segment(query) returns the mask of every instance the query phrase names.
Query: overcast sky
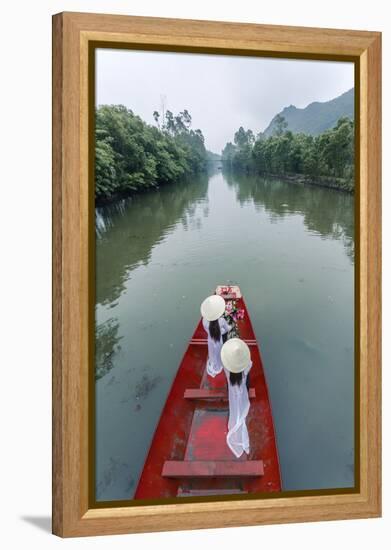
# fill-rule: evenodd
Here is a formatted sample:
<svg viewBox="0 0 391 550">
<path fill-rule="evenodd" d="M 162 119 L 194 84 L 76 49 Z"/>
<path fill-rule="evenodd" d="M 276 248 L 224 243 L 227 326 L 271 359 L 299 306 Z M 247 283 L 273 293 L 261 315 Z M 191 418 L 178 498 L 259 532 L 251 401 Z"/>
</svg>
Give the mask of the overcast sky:
<svg viewBox="0 0 391 550">
<path fill-rule="evenodd" d="M 155 124 L 152 115 L 154 110 L 161 111 L 162 96 L 164 96 L 165 107 L 175 114 L 187 108 L 192 117 L 192 127 L 201 129 L 205 137 L 206 148 L 219 154 L 227 141 L 233 141 L 233 135 L 239 127 L 250 128 L 256 133 L 265 129 L 275 114 L 291 104 L 302 108 L 314 101 L 326 101 L 338 96 L 354 86 L 354 68 L 353 63 L 278 59 L 163 52 L 151 52 L 99 49 L 96 55 L 96 104 L 124 104 L 148 123 Z"/>
</svg>

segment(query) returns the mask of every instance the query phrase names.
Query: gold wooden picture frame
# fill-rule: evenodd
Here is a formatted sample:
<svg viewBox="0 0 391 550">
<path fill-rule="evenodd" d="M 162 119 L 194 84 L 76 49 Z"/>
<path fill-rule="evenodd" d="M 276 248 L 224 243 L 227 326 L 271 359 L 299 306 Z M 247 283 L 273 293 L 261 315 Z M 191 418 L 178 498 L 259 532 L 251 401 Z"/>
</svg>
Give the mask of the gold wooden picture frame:
<svg viewBox="0 0 391 550">
<path fill-rule="evenodd" d="M 253 24 L 77 13 L 63 13 L 53 16 L 53 533 L 63 537 L 238 526 L 310 521 L 379 517 L 381 513 L 381 34 L 377 32 L 274 26 Z M 97 506 L 91 498 L 91 465 L 94 455 L 91 440 L 92 383 L 91 370 L 94 336 L 93 299 L 94 225 L 92 167 L 95 153 L 89 115 L 93 98 L 92 76 L 94 48 L 108 44 L 117 48 L 290 58 L 352 61 L 355 66 L 356 186 L 355 329 L 356 486 L 350 491 L 317 491 L 276 495 L 272 493 L 266 498 L 232 498 L 204 501 L 149 503 L 137 506 Z"/>
</svg>

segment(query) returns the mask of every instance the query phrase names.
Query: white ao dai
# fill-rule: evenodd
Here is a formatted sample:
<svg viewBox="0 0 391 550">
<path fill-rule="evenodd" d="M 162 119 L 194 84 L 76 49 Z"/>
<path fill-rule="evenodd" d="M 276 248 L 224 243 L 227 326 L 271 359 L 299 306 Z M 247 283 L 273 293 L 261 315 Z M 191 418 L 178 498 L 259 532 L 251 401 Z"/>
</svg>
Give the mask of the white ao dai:
<svg viewBox="0 0 391 550">
<path fill-rule="evenodd" d="M 223 343 L 222 336 L 230 331 L 230 327 L 224 318 L 220 317 L 218 320 L 220 328 L 220 339 L 217 341 L 212 338 L 209 333 L 209 321 L 203 318 L 202 323 L 204 328 L 208 335 L 208 352 L 207 367 L 207 371 L 210 376 L 214 377 L 222 371 L 223 367 L 221 360 L 220 354 Z"/>
<path fill-rule="evenodd" d="M 252 366 L 252 361 L 247 368 L 243 372 L 242 381 L 240 385 L 231 385 L 229 378 L 229 371 L 224 368 L 227 379 L 228 386 L 229 410 L 228 431 L 226 440 L 229 447 L 235 456 L 238 458 L 244 453 L 249 454 L 249 437 L 246 422 L 246 418 L 249 412 L 250 404 L 247 386 L 246 387 L 247 376 Z"/>
</svg>

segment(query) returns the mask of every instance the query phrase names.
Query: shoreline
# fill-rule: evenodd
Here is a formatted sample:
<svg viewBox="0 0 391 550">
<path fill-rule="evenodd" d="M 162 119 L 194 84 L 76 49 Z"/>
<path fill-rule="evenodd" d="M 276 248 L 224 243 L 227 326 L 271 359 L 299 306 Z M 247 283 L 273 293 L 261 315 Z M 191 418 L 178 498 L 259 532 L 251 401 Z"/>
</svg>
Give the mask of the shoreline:
<svg viewBox="0 0 391 550">
<path fill-rule="evenodd" d="M 342 192 L 353 195 L 355 191 L 338 186 L 338 179 L 327 177 L 329 176 L 320 176 L 315 180 L 312 176 L 301 174 L 286 174 L 262 173 L 248 172 L 240 170 L 232 170 L 228 169 L 227 171 L 234 173 L 244 173 L 248 175 L 256 175 L 260 177 L 275 179 L 279 179 L 297 185 L 308 185 L 326 188 Z M 94 208 L 107 206 L 121 200 L 131 198 L 137 195 L 158 190 L 162 187 L 167 185 L 171 185 L 171 182 L 163 185 L 157 185 L 144 188 L 135 189 L 127 193 L 123 193 L 111 196 L 104 200 L 100 199 L 98 202 L 95 198 Z M 185 177 L 184 182 L 187 181 Z M 223 172 L 225 171 L 223 167 Z"/>
<path fill-rule="evenodd" d="M 354 189 L 345 189 L 339 186 L 335 178 L 331 178 L 327 176 L 319 176 L 316 180 L 311 176 L 300 174 L 285 174 L 281 175 L 271 174 L 264 174 L 268 177 L 278 178 L 289 182 L 295 184 L 302 184 L 332 189 L 338 191 L 344 192 L 350 194 L 354 194 Z"/>
<path fill-rule="evenodd" d="M 208 167 L 205 170 L 197 172 L 189 173 L 183 176 L 181 180 L 177 181 L 166 182 L 161 184 L 150 185 L 149 187 L 142 187 L 131 190 L 113 195 L 102 200 L 102 198 L 97 200 L 94 196 L 94 204 L 95 208 L 107 206 L 114 203 L 124 199 L 128 199 L 142 194 L 159 190 L 164 187 L 168 187 L 175 184 L 179 183 L 184 184 L 191 184 L 191 180 L 195 177 L 199 177 L 204 175 L 208 175 Z"/>
<path fill-rule="evenodd" d="M 336 178 L 332 178 L 328 176 L 319 176 L 315 179 L 311 176 L 303 174 L 279 174 L 263 172 L 264 173 L 259 173 L 251 171 L 247 172 L 241 170 L 237 171 L 233 170 L 228 170 L 234 173 L 244 173 L 248 175 L 255 175 L 266 178 L 279 179 L 297 185 L 309 185 L 319 187 L 327 188 L 353 195 L 355 192 L 354 188 L 352 189 L 347 189 L 338 185 L 338 181 L 344 185 L 346 181 Z"/>
</svg>

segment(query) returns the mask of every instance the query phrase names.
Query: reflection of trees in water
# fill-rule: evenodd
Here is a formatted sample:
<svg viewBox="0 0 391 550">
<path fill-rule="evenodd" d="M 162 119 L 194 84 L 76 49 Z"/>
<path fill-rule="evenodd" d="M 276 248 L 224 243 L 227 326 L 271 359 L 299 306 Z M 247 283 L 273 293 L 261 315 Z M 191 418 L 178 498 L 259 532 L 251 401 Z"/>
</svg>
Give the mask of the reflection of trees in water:
<svg viewBox="0 0 391 550">
<path fill-rule="evenodd" d="M 150 260 L 152 248 L 164 238 L 180 219 L 186 229 L 196 209 L 196 203 L 202 199 L 206 199 L 209 177 L 205 174 L 188 182 L 164 187 L 159 190 L 141 194 L 101 208 L 96 209 L 96 303 L 107 304 L 118 298 L 124 289 L 129 276 L 129 272 L 142 263 L 146 265 Z M 201 223 L 198 219 L 197 226 Z"/>
<path fill-rule="evenodd" d="M 277 179 L 269 179 L 255 176 L 227 173 L 223 173 L 229 186 L 235 189 L 240 204 L 252 200 L 256 208 L 262 207 L 269 213 L 271 222 L 275 221 L 289 214 L 299 213 L 303 216 L 305 226 L 309 231 L 318 233 L 322 236 L 342 241 L 349 258 L 354 262 L 354 198 L 349 194 L 325 188 L 313 186 L 288 183 Z"/>
<path fill-rule="evenodd" d="M 96 380 L 100 379 L 110 371 L 113 367 L 113 357 L 120 349 L 119 341 L 122 337 L 118 336 L 119 323 L 118 323 L 117 319 L 111 318 L 96 326 L 95 343 L 95 376 Z"/>
<path fill-rule="evenodd" d="M 145 400 L 149 395 L 154 388 L 161 382 L 162 378 L 159 374 L 151 377 L 149 374 L 144 374 L 141 379 L 137 383 L 135 387 L 135 394 L 134 396 L 136 400 L 141 400 L 139 399 Z"/>
</svg>

